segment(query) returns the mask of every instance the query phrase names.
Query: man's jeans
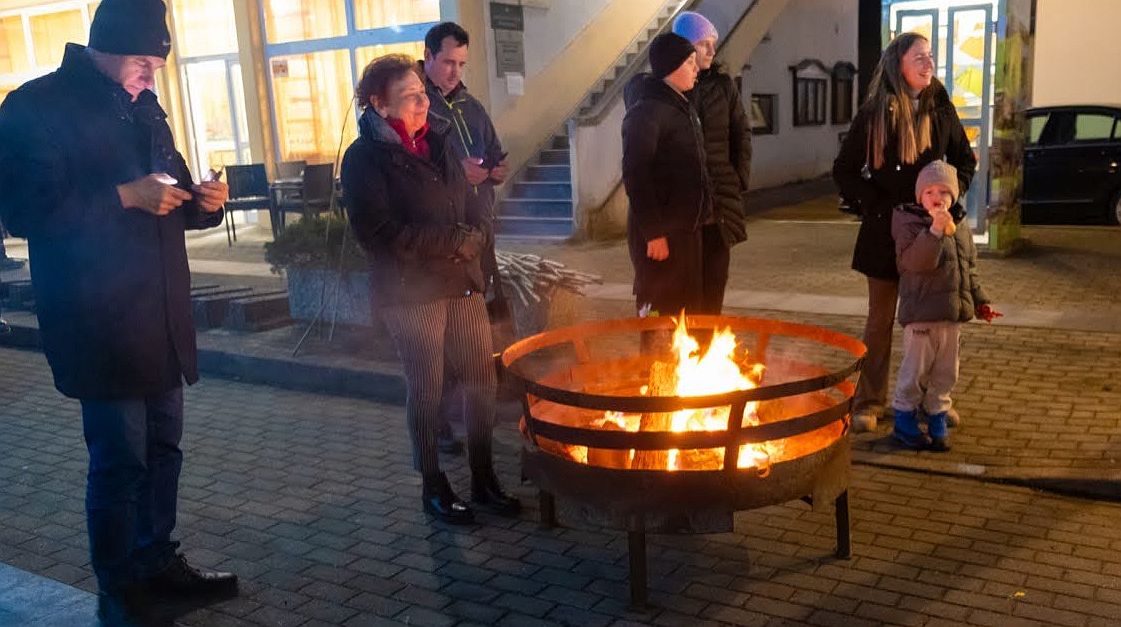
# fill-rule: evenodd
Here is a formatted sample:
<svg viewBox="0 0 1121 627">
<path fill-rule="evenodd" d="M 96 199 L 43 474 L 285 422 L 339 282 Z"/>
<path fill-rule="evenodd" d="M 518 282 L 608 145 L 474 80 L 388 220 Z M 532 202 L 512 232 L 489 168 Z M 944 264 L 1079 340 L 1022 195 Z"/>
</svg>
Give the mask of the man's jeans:
<svg viewBox="0 0 1121 627">
<path fill-rule="evenodd" d="M 92 566 L 102 591 L 112 591 L 155 574 L 167 566 L 174 557 L 178 545 L 170 539 L 176 520 L 178 480 L 182 463 L 182 453 L 179 447 L 183 423 L 183 395 L 181 386 L 167 392 L 135 399 L 82 401 L 83 428 L 90 459 L 87 483 L 86 507 Z"/>
</svg>

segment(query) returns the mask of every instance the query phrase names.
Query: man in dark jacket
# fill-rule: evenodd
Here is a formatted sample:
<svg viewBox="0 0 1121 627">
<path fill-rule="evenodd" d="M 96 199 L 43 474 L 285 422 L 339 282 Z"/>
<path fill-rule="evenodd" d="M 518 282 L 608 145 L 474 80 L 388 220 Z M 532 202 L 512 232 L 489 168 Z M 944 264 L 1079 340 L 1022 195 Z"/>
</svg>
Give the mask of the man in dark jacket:
<svg viewBox="0 0 1121 627">
<path fill-rule="evenodd" d="M 197 381 L 195 336 L 190 313 L 189 272 L 183 231 L 220 225 L 227 186 L 215 181 L 192 185 L 191 173 L 175 148 L 166 117 L 151 90 L 155 71 L 163 66 L 171 44 L 161 0 L 103 0 L 92 22 L 88 48 L 68 43 L 60 69 L 12 91 L 0 108 L 0 214 L 13 235 L 27 238 L 42 342 L 59 391 L 81 401 L 84 435 L 90 456 L 86 502 L 92 566 L 99 584 L 99 616 L 110 625 L 143 620 L 145 593 L 236 592 L 236 577 L 227 573 L 202 573 L 186 563 L 170 536 L 175 525 L 183 411 L 182 383 Z"/>
<path fill-rule="evenodd" d="M 622 126 L 623 146 L 623 181 L 629 200 L 628 227 L 628 246 L 635 272 L 634 289 L 638 310 L 651 309 L 663 315 L 677 315 L 683 309 L 693 313 L 702 307 L 701 283 L 698 279 L 702 270 L 701 226 L 714 223 L 706 169 L 701 123 L 684 93 L 693 87 L 696 77 L 695 50 L 688 40 L 670 32 L 655 38 L 650 47 L 651 73 L 638 75 L 626 86 L 625 99 L 628 109 Z"/>
<path fill-rule="evenodd" d="M 463 166 L 473 201 L 488 217 L 486 224 L 492 224 L 496 194 L 495 187 L 503 183 L 508 173 L 505 154 L 490 117 L 480 102 L 469 93 L 462 81 L 467 63 L 469 35 L 461 26 L 453 22 L 442 22 L 431 28 L 425 36 L 425 58 L 423 64 L 426 91 L 430 102 L 429 118 L 439 120 L 452 128 L 452 147 Z M 494 247 L 490 245 L 481 258 L 487 281 L 487 309 L 493 321 L 507 319 L 510 313 L 501 288 Z M 460 390 L 449 388 L 442 403 L 441 416 L 442 422 L 437 434 L 439 447 L 442 452 L 455 454 L 462 451 L 462 443 L 454 437 L 448 418 L 462 414 Z"/>
<path fill-rule="evenodd" d="M 699 13 L 684 11 L 673 22 L 673 32 L 691 41 L 696 49 L 699 73 L 696 86 L 688 95 L 702 122 L 707 168 L 713 196 L 714 223 L 705 226 L 702 232 L 702 251 L 703 313 L 721 314 L 729 271 L 731 247 L 746 239 L 744 197 L 748 186 L 751 157 L 751 131 L 739 92 L 731 78 L 714 60 L 718 33 L 714 25 Z"/>
</svg>

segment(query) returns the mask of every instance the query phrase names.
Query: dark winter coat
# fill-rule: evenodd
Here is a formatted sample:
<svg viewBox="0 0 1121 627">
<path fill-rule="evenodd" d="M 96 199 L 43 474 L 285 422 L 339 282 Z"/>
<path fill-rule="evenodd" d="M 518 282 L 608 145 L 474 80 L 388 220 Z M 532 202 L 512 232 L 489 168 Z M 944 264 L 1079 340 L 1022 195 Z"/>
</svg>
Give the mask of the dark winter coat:
<svg viewBox="0 0 1121 627">
<path fill-rule="evenodd" d="M 896 205 L 915 202 L 915 185 L 919 171 L 933 160 L 942 159 L 957 168 L 960 194 L 964 195 L 974 174 L 977 162 L 954 107 L 941 83 L 936 82 L 929 88 L 935 90 L 931 119 L 932 145 L 912 164 L 901 164 L 897 154 L 895 137 L 889 132 L 886 143 L 883 167 L 870 171 L 870 180 L 861 175 L 866 163 L 871 168 L 872 159 L 867 155 L 868 131 L 870 112 L 864 107 L 858 111 L 833 166 L 833 176 L 843 197 L 859 204 L 862 220 L 854 251 L 852 268 L 870 277 L 889 280 L 898 280 L 895 258 L 895 248 L 891 235 L 892 210 Z"/>
<path fill-rule="evenodd" d="M 662 81 L 649 75 L 638 75 L 627 86 L 625 97 L 628 109 L 622 125 L 623 149 L 623 182 L 629 199 L 628 242 L 635 269 L 635 292 L 640 301 L 651 302 L 660 307 L 683 306 L 691 309 L 699 305 L 700 279 L 699 255 L 700 227 L 711 219 L 712 211 L 700 120 L 687 100 Z M 646 255 L 647 242 L 666 236 L 670 241 L 670 257 L 663 261 L 652 261 Z"/>
<path fill-rule="evenodd" d="M 123 207 L 115 187 L 155 172 L 166 172 L 179 181 L 178 187 L 188 189 L 193 179 L 181 155 L 174 149 L 172 133 L 154 94 L 145 90 L 134 104 L 127 92 L 96 69 L 83 46 L 68 44 L 59 71 L 29 82 L 10 94 L 0 108 L 0 216 L 13 235 L 28 238 L 31 270 L 42 342 L 59 391 L 75 398 L 125 398 L 155 394 L 197 380 L 195 333 L 191 316 L 190 281 L 184 231 L 220 225 L 223 213 L 205 214 L 192 200 L 163 217 Z"/>
<path fill-rule="evenodd" d="M 359 119 L 359 136 L 346 151 L 342 164 L 342 184 L 351 224 L 369 259 L 373 299 L 378 307 L 407 303 L 421 303 L 484 291 L 485 285 L 479 258 L 468 261 L 457 260 L 455 254 L 464 239 L 464 224 L 483 230 L 491 238 L 491 226 L 481 206 L 472 200 L 461 164 L 451 145 L 450 127 L 432 123 L 426 137 L 430 150 L 430 159 L 416 156 L 405 149 L 398 134 L 371 107 Z"/>
<path fill-rule="evenodd" d="M 892 230 L 900 279 L 898 320 L 904 326 L 916 322 L 933 322 L 937 321 L 966 322 L 973 318 L 976 308 L 990 302 L 980 284 L 976 264 L 976 251 L 968 224 L 962 222 L 965 213 L 958 210 L 954 216 L 955 222 L 961 223 L 953 236 L 935 235 L 930 230 L 933 220 L 929 213 L 920 205 L 911 203 L 898 206 L 893 213 Z"/>
<path fill-rule="evenodd" d="M 748 187 L 752 153 L 750 124 L 747 118 L 739 92 L 729 75 L 716 65 L 700 73 L 695 89 L 687 93 L 702 123 L 707 167 L 713 195 L 714 217 L 719 225 L 724 242 L 730 247 L 746 239 L 744 208 L 744 196 Z"/>
</svg>

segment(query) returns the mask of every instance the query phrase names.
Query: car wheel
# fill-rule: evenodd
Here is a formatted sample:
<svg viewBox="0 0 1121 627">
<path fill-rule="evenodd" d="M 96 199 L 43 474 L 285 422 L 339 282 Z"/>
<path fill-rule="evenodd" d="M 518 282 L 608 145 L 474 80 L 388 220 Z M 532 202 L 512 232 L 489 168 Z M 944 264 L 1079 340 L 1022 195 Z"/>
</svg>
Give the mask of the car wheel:
<svg viewBox="0 0 1121 627">
<path fill-rule="evenodd" d="M 1111 223 L 1115 225 L 1121 224 L 1121 189 L 1119 189 L 1113 198 L 1110 208 L 1108 218 Z"/>
</svg>

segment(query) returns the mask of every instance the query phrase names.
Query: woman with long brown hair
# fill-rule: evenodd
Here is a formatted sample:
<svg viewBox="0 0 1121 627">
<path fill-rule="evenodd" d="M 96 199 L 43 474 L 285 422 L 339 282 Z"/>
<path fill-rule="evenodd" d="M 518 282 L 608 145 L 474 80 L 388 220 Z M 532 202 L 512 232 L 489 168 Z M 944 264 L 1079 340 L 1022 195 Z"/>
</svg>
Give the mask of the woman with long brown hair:
<svg viewBox="0 0 1121 627">
<path fill-rule="evenodd" d="M 858 111 L 834 163 L 833 176 L 843 197 L 859 206 L 862 221 L 854 250 L 852 268 L 868 277 L 869 308 L 863 337 L 868 350 L 853 406 L 853 427 L 857 432 L 873 430 L 886 407 L 893 326 L 895 319 L 899 280 L 891 231 L 892 210 L 896 205 L 914 201 L 914 189 L 919 171 L 927 164 L 940 158 L 955 166 L 962 195 L 969 187 L 977 162 L 955 109 L 942 83 L 935 77 L 936 63 L 927 37 L 910 31 L 896 36 L 884 51 L 874 73 L 867 98 Z"/>
</svg>

